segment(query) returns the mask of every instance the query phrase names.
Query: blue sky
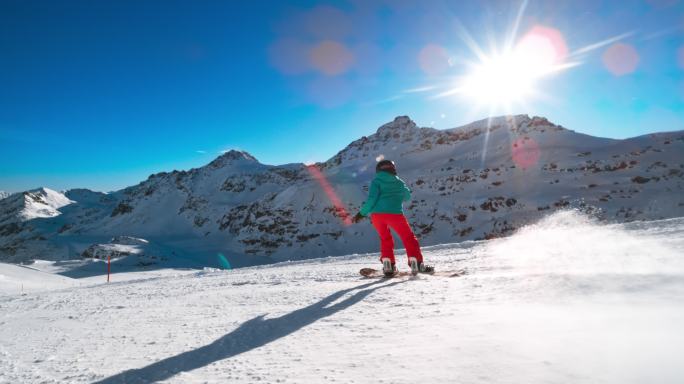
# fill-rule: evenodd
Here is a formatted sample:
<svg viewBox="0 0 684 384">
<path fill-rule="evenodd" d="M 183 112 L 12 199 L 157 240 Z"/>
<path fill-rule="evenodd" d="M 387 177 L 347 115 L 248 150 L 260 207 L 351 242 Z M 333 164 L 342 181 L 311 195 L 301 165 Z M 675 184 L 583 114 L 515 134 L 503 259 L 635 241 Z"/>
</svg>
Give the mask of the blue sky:
<svg viewBox="0 0 684 384">
<path fill-rule="evenodd" d="M 599 136 L 622 138 L 658 131 L 684 129 L 684 1 L 670 0 L 586 1 L 289 1 L 56 1 L 2 0 L 0 8 L 0 190 L 17 191 L 43 186 L 60 189 L 83 187 L 109 192 L 138 182 L 155 172 L 201 166 L 231 147 L 246 150 L 265 163 L 276 164 L 326 160 L 356 138 L 373 133 L 377 127 L 399 115 L 410 115 L 421 127 L 450 128 L 493 114 L 516 113 L 538 114 L 573 130 Z M 476 105 L 468 93 L 436 98 L 466 76 L 478 58 L 465 42 L 469 35 L 488 55 L 511 37 L 516 21 L 520 20 L 512 45 L 539 27 L 561 37 L 559 63 L 572 65 L 535 81 L 536 95 L 508 106 Z"/>
</svg>

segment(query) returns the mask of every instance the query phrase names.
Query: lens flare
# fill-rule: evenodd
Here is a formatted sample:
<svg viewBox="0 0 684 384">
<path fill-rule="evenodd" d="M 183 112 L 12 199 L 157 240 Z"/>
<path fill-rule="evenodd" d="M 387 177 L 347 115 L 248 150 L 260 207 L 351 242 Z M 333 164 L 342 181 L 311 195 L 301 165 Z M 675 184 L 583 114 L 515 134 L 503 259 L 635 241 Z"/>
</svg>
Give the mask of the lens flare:
<svg viewBox="0 0 684 384">
<path fill-rule="evenodd" d="M 561 32 L 554 28 L 539 25 L 534 27 L 523 37 L 518 45 L 518 50 L 525 51 L 524 46 L 529 46 L 538 49 L 541 56 L 538 53 L 536 57 L 540 59 L 545 57 L 549 59 L 544 62 L 548 66 L 562 63 L 566 58 L 568 54 L 568 49 L 563 36 Z M 528 51 L 532 56 L 536 52 Z"/>
<path fill-rule="evenodd" d="M 554 66 L 563 63 L 567 56 L 568 52 L 567 46 L 561 32 L 553 28 L 542 26 L 535 26 L 521 39 L 516 46 L 514 51 L 514 55 L 519 56 L 517 61 L 523 61 L 532 66 L 530 70 L 536 73 L 544 74 L 552 70 Z"/>
<path fill-rule="evenodd" d="M 336 76 L 345 73 L 351 67 L 354 62 L 354 54 L 344 45 L 336 41 L 327 40 L 321 42 L 313 47 L 310 52 L 311 66 L 323 74 L 330 76 Z"/>
<path fill-rule="evenodd" d="M 218 253 L 217 258 L 218 263 L 221 267 L 223 269 L 228 270 L 232 269 L 232 267 L 228 260 L 222 253 Z"/>
<path fill-rule="evenodd" d="M 615 76 L 621 76 L 629 74 L 635 71 L 639 61 L 639 57 L 638 53 L 634 47 L 630 45 L 622 43 L 618 43 L 609 47 L 605 52 L 602 57 L 603 62 L 606 68 Z"/>
<path fill-rule="evenodd" d="M 520 138 L 514 141 L 511 146 L 511 153 L 513 162 L 519 167 L 523 169 L 529 168 L 537 164 L 540 156 L 540 148 L 534 139 Z"/>
<path fill-rule="evenodd" d="M 423 47 L 419 53 L 418 59 L 420 67 L 427 75 L 437 75 L 446 71 L 449 66 L 449 56 L 447 51 L 441 46 L 434 44 L 429 44 Z"/>
<path fill-rule="evenodd" d="M 350 226 L 352 223 L 351 218 L 344 205 L 333 187 L 332 187 L 327 179 L 316 165 L 307 165 L 306 168 L 310 174 L 319 184 L 332 204 L 336 214 L 342 221 L 345 226 Z"/>
</svg>

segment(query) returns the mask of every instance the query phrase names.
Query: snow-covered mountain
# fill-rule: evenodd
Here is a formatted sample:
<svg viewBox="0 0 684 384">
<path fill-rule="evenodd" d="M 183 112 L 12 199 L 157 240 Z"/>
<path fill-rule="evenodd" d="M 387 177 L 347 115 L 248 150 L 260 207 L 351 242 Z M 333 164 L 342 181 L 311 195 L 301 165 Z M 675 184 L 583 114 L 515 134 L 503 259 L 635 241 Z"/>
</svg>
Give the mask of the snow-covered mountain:
<svg viewBox="0 0 684 384">
<path fill-rule="evenodd" d="M 610 225 L 601 224 L 574 212 L 558 212 L 503 239 L 426 247 L 424 256 L 442 271 L 466 269 L 467 273 L 456 278 L 420 275 L 414 278 L 364 279 L 357 274 L 360 268 L 377 264 L 377 253 L 285 263 L 226 271 L 210 270 L 160 270 L 113 275 L 109 285 L 102 276 L 80 279 L 69 279 L 14 265 L 0 264 L 0 383 L 395 383 L 473 383 L 561 383 L 678 384 L 684 382 L 681 347 L 684 343 L 684 218 Z"/>
<path fill-rule="evenodd" d="M 44 188 L 0 199 L 0 260 L 18 262 L 33 259 L 68 259 L 81 257 L 87 249 L 122 250 L 121 238 L 136 238 L 146 242 L 135 245 L 134 258 L 145 254 L 143 264 L 160 260 L 185 260 L 201 265 L 217 266 L 224 257 L 234 266 L 372 251 L 377 249 L 377 236 L 368 223 L 348 226 L 348 215 L 355 213 L 364 200 L 377 158 L 395 159 L 400 175 L 415 192 L 405 211 L 424 246 L 503 236 L 558 209 L 576 208 L 608 221 L 627 221 L 684 216 L 684 131 L 660 133 L 623 140 L 604 139 L 577 133 L 540 118 L 520 115 L 491 118 L 448 130 L 420 128 L 405 115 L 380 127 L 374 134 L 355 141 L 326 162 L 309 166 L 303 164 L 265 165 L 244 151 L 229 151 L 202 168 L 159 173 L 134 186 L 109 194 L 76 189 L 60 193 Z"/>
<path fill-rule="evenodd" d="M 0 200 L 1 200 L 9 196 L 11 194 L 9 193 L 4 191 L 0 191 Z"/>
</svg>

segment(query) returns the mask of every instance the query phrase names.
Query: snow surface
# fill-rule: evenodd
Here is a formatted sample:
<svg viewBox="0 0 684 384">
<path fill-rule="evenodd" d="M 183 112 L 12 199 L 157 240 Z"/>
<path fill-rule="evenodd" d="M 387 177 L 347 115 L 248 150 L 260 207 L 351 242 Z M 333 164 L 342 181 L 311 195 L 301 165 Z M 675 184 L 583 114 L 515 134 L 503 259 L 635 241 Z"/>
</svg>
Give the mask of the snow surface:
<svg viewBox="0 0 684 384">
<path fill-rule="evenodd" d="M 467 269 L 467 275 L 453 278 L 432 276 L 386 280 L 360 278 L 358 269 L 379 264 L 376 253 L 293 262 L 225 271 L 215 270 L 189 271 L 157 270 L 155 276 L 141 274 L 139 279 L 125 280 L 117 273 L 108 285 L 101 276 L 90 277 L 87 285 L 20 294 L 3 290 L 0 296 L 0 383 L 136 383 L 158 381 L 173 383 L 371 383 L 684 383 L 684 367 L 681 363 L 681 346 L 684 342 L 684 218 L 611 225 L 598 224 L 574 212 L 558 212 L 503 239 L 425 247 L 425 257 L 441 271 Z"/>
<path fill-rule="evenodd" d="M 28 266 L 0 263 L 0 293 L 16 293 L 31 292 L 72 287 L 81 284 L 76 280 L 62 276 L 44 272 Z"/>
</svg>

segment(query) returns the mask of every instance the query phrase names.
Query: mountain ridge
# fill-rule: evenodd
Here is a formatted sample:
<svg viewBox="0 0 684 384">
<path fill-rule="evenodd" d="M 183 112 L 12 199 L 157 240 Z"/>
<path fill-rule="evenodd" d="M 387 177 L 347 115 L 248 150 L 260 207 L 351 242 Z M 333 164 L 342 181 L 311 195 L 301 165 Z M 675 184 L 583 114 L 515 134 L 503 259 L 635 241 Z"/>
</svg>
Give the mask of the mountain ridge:
<svg viewBox="0 0 684 384">
<path fill-rule="evenodd" d="M 482 119 L 460 127 L 443 130 L 419 127 L 407 116 L 399 116 L 368 135 L 355 140 L 326 161 L 308 165 L 297 163 L 278 165 L 263 164 L 246 151 L 230 150 L 203 166 L 185 171 L 159 172 L 132 186 L 107 194 L 82 189 L 65 191 L 62 199 L 43 189 L 37 199 L 56 201 L 53 214 L 18 221 L 18 207 L 0 199 L 0 260 L 18 262 L 37 258 L 76 259 L 98 243 L 103 250 L 118 247 L 106 245 L 123 236 L 145 239 L 155 253 L 169 251 L 163 255 L 154 255 L 157 260 L 184 257 L 215 267 L 217 254 L 226 255 L 236 267 L 274 261 L 373 251 L 377 248 L 377 236 L 369 225 L 347 226 L 345 222 L 362 204 L 376 161 L 384 157 L 396 160 L 400 175 L 414 192 L 414 199 L 406 205 L 406 213 L 423 245 L 501 237 L 556 210 L 576 208 L 613 222 L 684 216 L 684 201 L 680 201 L 684 168 L 684 131 L 651 134 L 623 140 L 599 138 L 574 132 L 538 116 L 518 115 Z M 145 255 L 144 263 L 150 263 L 151 255 Z M 12 196 L 27 196 L 29 191 Z M 331 203 L 337 198 L 342 206 Z M 325 183 L 333 187 L 326 191 Z"/>
</svg>

